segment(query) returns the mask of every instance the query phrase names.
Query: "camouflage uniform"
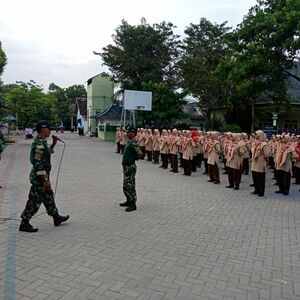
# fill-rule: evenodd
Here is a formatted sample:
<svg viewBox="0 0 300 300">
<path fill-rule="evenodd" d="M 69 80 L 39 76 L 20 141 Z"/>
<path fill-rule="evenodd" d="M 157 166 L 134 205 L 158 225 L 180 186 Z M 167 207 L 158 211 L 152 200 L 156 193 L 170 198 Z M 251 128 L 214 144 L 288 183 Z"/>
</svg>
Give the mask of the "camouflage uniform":
<svg viewBox="0 0 300 300">
<path fill-rule="evenodd" d="M 25 220 L 30 220 L 32 216 L 36 214 L 40 206 L 42 202 L 46 209 L 48 215 L 52 216 L 58 212 L 55 204 L 53 191 L 46 191 L 42 183 L 46 180 L 50 181 L 49 180 L 51 167 L 51 155 L 53 151 L 48 145 L 46 140 L 38 136 L 37 136 L 32 144 L 30 156 L 30 161 L 33 166 L 29 176 L 30 181 L 32 185 L 29 194 L 27 203 L 25 208 L 20 217 Z"/>
<path fill-rule="evenodd" d="M 126 144 L 123 156 L 123 162 L 122 160 L 123 169 L 123 191 L 126 197 L 128 203 L 136 203 L 137 199 L 135 185 L 135 177 L 137 169 L 135 162 L 135 160 L 137 160 L 141 157 L 142 153 L 140 148 L 135 142 L 131 140 Z"/>
</svg>

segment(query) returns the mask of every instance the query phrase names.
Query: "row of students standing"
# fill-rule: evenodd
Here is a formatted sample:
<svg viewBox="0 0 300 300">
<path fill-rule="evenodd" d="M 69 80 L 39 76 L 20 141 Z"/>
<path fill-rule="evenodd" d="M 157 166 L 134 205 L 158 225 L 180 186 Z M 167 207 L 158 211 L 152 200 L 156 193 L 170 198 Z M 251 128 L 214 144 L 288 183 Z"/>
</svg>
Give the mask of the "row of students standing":
<svg viewBox="0 0 300 300">
<path fill-rule="evenodd" d="M 159 155 L 161 158 L 161 168 L 167 169 L 170 162 L 171 168 L 169 172 L 178 173 L 178 167 L 183 167 L 183 175 L 190 176 L 194 172 L 204 163 L 205 169 L 204 174 L 209 176 L 209 182 L 216 184 L 220 184 L 220 162 L 223 158 L 224 166 L 224 173 L 228 175 L 228 184 L 225 188 L 231 188 L 239 191 L 242 175 L 248 175 L 250 168 L 250 157 L 254 191 L 251 193 L 263 198 L 265 191 L 265 185 L 268 162 L 274 162 L 275 176 L 279 186 L 279 193 L 286 195 L 289 193 L 292 168 L 298 168 L 295 173 L 298 174 L 296 180 L 299 185 L 300 165 L 300 136 L 294 137 L 287 135 L 278 136 L 268 141 L 263 131 L 259 130 L 249 137 L 246 133 L 234 133 L 228 132 L 222 135 L 217 131 L 208 132 L 193 130 L 168 130 L 164 129 L 160 132 L 157 128 L 155 130 L 139 128 L 136 136 L 136 140 L 142 151 L 142 155 L 141 159 L 146 159 L 154 164 L 159 164 Z M 118 128 L 116 135 L 117 153 L 122 153 L 122 150 L 126 143 L 126 133 L 124 128 Z"/>
</svg>

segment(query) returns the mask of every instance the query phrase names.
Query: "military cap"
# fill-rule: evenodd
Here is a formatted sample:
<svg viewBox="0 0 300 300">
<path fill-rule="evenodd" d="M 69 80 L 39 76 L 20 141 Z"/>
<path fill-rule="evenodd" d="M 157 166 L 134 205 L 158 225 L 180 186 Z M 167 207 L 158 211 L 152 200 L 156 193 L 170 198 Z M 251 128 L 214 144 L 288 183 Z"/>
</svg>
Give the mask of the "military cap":
<svg viewBox="0 0 300 300">
<path fill-rule="evenodd" d="M 41 120 L 37 122 L 35 128 L 38 133 L 42 128 L 47 128 L 51 130 L 52 129 L 48 121 L 42 120 Z"/>
<path fill-rule="evenodd" d="M 128 127 L 126 131 L 127 133 L 132 132 L 137 133 L 137 129 L 135 127 L 131 126 L 129 127 Z"/>
</svg>

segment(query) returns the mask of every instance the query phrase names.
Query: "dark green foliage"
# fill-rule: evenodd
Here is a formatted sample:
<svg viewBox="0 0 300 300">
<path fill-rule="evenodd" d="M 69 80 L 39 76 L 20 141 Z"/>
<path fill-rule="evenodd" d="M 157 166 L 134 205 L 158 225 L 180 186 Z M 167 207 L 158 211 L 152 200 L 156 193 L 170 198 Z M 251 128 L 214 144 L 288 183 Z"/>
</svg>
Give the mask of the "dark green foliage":
<svg viewBox="0 0 300 300">
<path fill-rule="evenodd" d="M 7 60 L 6 55 L 2 48 L 2 44 L 0 40 L 0 76 L 1 76 L 4 70 L 5 64 L 6 66 Z"/>
<path fill-rule="evenodd" d="M 242 129 L 238 124 L 234 123 L 232 124 L 225 124 L 221 127 L 221 131 L 224 132 L 234 132 L 238 133 L 242 131 Z"/>
<path fill-rule="evenodd" d="M 29 83 L 19 82 L 13 85 L 8 86 L 4 95 L 5 104 L 7 107 L 7 113 L 15 116 L 17 120 L 17 125 L 20 129 L 27 127 L 33 127 L 35 123 L 39 120 L 43 119 L 48 120 L 54 124 L 58 121 L 56 113 L 55 98 L 51 95 L 44 93 L 44 92 L 41 86 L 37 85 L 34 81 L 30 81 Z"/>
<path fill-rule="evenodd" d="M 200 105 L 207 113 L 209 119 L 213 110 L 225 107 L 229 89 L 228 86 L 227 78 L 216 73 L 216 69 L 221 62 L 226 61 L 230 53 L 226 43 L 225 35 L 229 31 L 230 27 L 226 27 L 226 22 L 221 24 L 214 24 L 204 18 L 201 18 L 199 24 L 191 24 L 185 31 L 186 37 L 183 42 L 183 51 L 181 59 L 179 63 L 182 79 L 182 86 L 189 89 L 194 96 L 199 99 Z"/>
<path fill-rule="evenodd" d="M 279 112 L 281 108 L 285 108 L 289 102 L 286 81 L 294 61 L 299 59 L 299 54 L 300 42 L 299 38 L 300 28 L 300 1 L 296 0 L 259 0 L 257 5 L 253 7 L 243 21 L 233 33 L 228 36 L 228 41 L 234 55 L 228 61 L 223 63 L 222 67 L 226 70 L 229 78 L 234 83 L 230 97 L 231 111 L 247 111 L 251 105 L 263 102 L 268 103 L 272 103 L 272 109 Z"/>
<path fill-rule="evenodd" d="M 102 53 L 94 53 L 100 55 L 104 61 L 104 65 L 108 66 L 116 82 L 121 84 L 123 89 L 129 89 L 142 90 L 142 82 L 147 82 L 151 81 L 155 83 L 164 82 L 171 86 L 176 86 L 176 72 L 175 65 L 178 55 L 178 44 L 179 46 L 178 36 L 173 34 L 173 24 L 164 22 L 152 25 L 147 24 L 145 19 L 142 19 L 141 25 L 133 26 L 123 20 L 121 25 L 116 29 L 116 33 L 113 37 L 114 44 L 109 45 L 103 49 Z"/>
<path fill-rule="evenodd" d="M 74 111 L 74 106 L 77 98 L 86 98 L 87 94 L 84 85 L 74 85 L 67 88 L 61 88 L 53 83 L 49 84 L 49 92 L 56 100 L 56 104 L 57 114 L 59 119 L 59 123 L 63 123 L 65 128 L 70 128 L 71 120 L 72 115 L 73 117 Z"/>
<path fill-rule="evenodd" d="M 152 91 L 152 112 L 137 112 L 137 119 L 138 123 L 152 127 L 159 127 L 163 126 L 168 127 L 172 126 L 172 122 L 178 120 L 185 118 L 186 114 L 182 111 L 181 106 L 185 103 L 184 98 L 187 94 L 187 92 L 183 92 L 181 93 L 172 91 L 165 83 L 153 83 L 151 82 L 147 83 L 143 83 L 143 91 Z"/>
</svg>

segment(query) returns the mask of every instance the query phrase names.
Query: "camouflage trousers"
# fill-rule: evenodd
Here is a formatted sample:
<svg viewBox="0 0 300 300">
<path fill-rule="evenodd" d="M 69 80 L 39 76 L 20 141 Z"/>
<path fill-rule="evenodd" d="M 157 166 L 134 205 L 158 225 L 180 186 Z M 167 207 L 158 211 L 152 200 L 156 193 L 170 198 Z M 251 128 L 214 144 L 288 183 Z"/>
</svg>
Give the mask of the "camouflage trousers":
<svg viewBox="0 0 300 300">
<path fill-rule="evenodd" d="M 123 165 L 123 191 L 126 197 L 128 203 L 129 202 L 136 203 L 137 199 L 135 185 L 135 177 L 137 168 L 135 164 L 133 164 L 129 166 L 125 165 Z"/>
<path fill-rule="evenodd" d="M 44 188 L 40 185 L 32 184 L 28 197 L 28 201 L 27 202 L 24 210 L 21 215 L 21 218 L 26 220 L 30 220 L 32 216 L 36 214 L 40 207 L 41 203 L 43 203 L 46 209 L 48 215 L 53 216 L 54 214 L 58 212 L 58 211 L 55 204 L 54 197 L 53 193 L 46 192 Z"/>
</svg>

